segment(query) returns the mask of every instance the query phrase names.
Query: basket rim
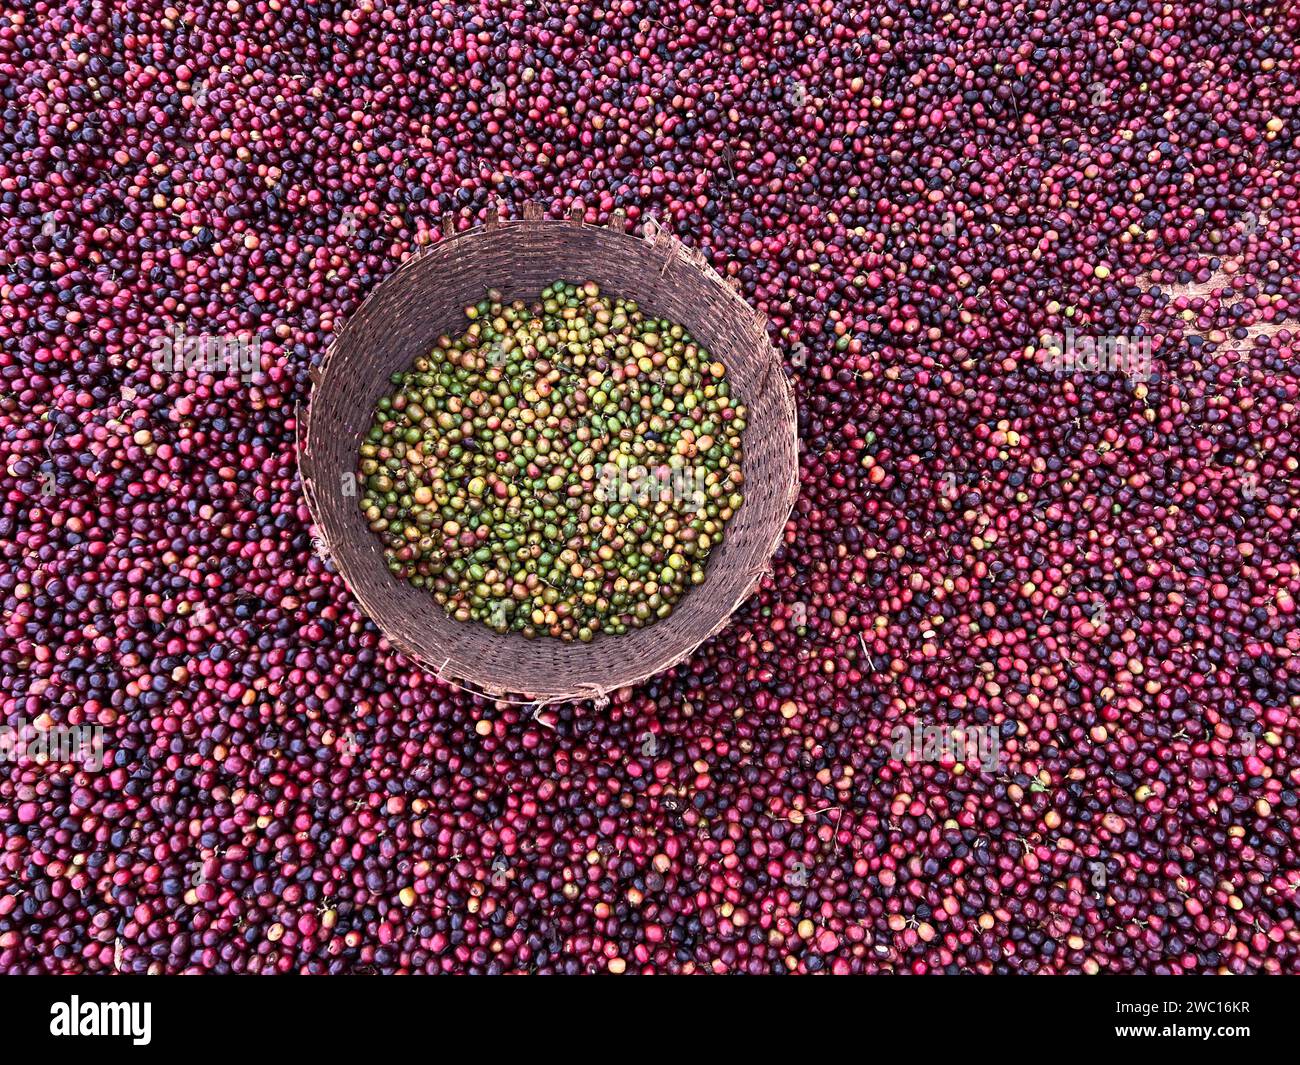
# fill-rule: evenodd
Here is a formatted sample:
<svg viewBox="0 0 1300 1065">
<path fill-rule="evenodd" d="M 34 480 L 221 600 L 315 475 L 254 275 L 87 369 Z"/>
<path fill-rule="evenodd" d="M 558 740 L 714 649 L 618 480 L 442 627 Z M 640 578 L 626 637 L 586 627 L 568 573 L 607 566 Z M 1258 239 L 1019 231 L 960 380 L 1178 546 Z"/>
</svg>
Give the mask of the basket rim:
<svg viewBox="0 0 1300 1065">
<path fill-rule="evenodd" d="M 502 219 L 492 210 L 486 221 L 455 232 L 453 215 L 443 217 L 444 238 L 419 246 L 371 288 L 334 335 L 319 364 L 309 371 L 310 389 L 306 402 L 299 401 L 296 435 L 296 457 L 300 483 L 313 524 L 324 538 L 328 511 L 319 498 L 311 466 L 315 435 L 327 431 L 313 422 L 314 400 L 329 375 L 352 322 L 359 319 L 369 303 L 395 278 L 417 267 L 434 253 L 451 254 L 456 246 L 523 230 L 544 230 L 551 227 L 600 230 L 627 242 L 663 253 L 665 272 L 674 261 L 699 274 L 733 302 L 738 319 L 750 322 L 759 353 L 761 391 L 776 385 L 774 399 L 793 438 L 795 453 L 778 488 L 775 514 L 780 516 L 761 552 L 762 564 L 751 568 L 741 582 L 739 591 L 711 626 L 689 640 L 681 650 L 655 661 L 608 686 L 594 684 L 532 689 L 524 682 L 514 687 L 461 675 L 462 663 L 454 663 L 450 655 L 439 665 L 384 619 L 388 611 L 374 600 L 374 594 L 353 576 L 353 563 L 330 553 L 334 569 L 363 612 L 389 644 L 438 680 L 471 694 L 499 702 L 540 707 L 551 704 L 591 699 L 602 705 L 608 701 L 608 692 L 638 685 L 692 657 L 700 646 L 730 625 L 732 615 L 754 593 L 764 576 L 772 571 L 772 557 L 781 543 L 799 491 L 798 430 L 794 390 L 766 328 L 768 319 L 745 301 L 738 287 L 712 267 L 701 250 L 689 248 L 650 218 L 645 237 L 628 233 L 618 211 L 609 225 L 591 225 L 571 214 L 567 219 L 536 217 Z"/>
</svg>

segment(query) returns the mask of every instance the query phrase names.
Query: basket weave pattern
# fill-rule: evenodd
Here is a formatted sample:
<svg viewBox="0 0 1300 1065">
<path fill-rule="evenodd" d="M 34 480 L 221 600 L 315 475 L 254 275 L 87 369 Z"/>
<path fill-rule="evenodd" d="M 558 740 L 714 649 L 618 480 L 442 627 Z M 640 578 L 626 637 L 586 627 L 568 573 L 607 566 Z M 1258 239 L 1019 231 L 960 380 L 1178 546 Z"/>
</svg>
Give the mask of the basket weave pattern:
<svg viewBox="0 0 1300 1065">
<path fill-rule="evenodd" d="M 677 663 L 725 625 L 730 614 L 754 590 L 778 544 L 797 492 L 797 439 L 793 394 L 760 316 L 697 254 L 653 226 L 644 239 L 624 233 L 618 224 L 602 227 L 538 218 L 535 206 L 523 220 L 495 222 L 448 237 L 406 261 L 368 296 L 329 349 L 317 372 L 300 439 L 299 458 L 305 497 L 326 548 L 342 578 L 391 643 L 448 682 L 466 685 L 499 698 L 514 695 L 536 703 L 603 697 L 605 692 L 641 681 Z M 535 301 L 541 289 L 556 280 L 597 282 L 605 292 L 637 300 L 646 311 L 681 324 L 726 367 L 734 396 L 749 407 L 743 459 L 745 502 L 727 524 L 723 542 L 710 553 L 704 584 L 688 590 L 669 617 L 621 636 L 598 635 L 590 644 L 496 633 L 481 624 L 456 622 L 432 597 L 389 573 L 379 540 L 368 527 L 345 475 L 356 471 L 359 447 L 391 375 L 431 348 L 438 335 L 464 331 L 463 309 L 496 288 L 509 300 Z"/>
</svg>

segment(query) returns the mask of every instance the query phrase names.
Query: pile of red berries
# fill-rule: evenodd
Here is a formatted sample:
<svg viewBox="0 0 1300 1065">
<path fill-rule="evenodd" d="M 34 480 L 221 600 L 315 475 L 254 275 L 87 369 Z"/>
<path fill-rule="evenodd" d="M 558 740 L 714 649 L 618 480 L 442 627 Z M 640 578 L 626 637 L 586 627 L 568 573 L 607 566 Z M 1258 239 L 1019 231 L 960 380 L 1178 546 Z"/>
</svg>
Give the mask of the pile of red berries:
<svg viewBox="0 0 1300 1065">
<path fill-rule="evenodd" d="M 1238 0 L 809 4 L 651 2 L 360 3 L 322 16 L 273 0 L 35 3 L 0 16 L 0 967 L 0 971 L 1295 972 L 1300 954 L 1300 654 L 1296 409 L 1300 9 Z M 523 708 L 460 693 L 415 668 L 378 636 L 314 542 L 294 463 L 297 420 L 313 364 L 368 292 L 421 244 L 530 198 L 600 223 L 619 207 L 637 224 L 650 216 L 705 253 L 768 318 L 799 390 L 803 488 L 771 579 L 693 659 L 601 707 Z M 996 749 L 990 762 L 897 747 L 915 729 L 980 730 Z M 1050 336 L 1150 353 L 1142 367 L 1062 362 Z"/>
</svg>

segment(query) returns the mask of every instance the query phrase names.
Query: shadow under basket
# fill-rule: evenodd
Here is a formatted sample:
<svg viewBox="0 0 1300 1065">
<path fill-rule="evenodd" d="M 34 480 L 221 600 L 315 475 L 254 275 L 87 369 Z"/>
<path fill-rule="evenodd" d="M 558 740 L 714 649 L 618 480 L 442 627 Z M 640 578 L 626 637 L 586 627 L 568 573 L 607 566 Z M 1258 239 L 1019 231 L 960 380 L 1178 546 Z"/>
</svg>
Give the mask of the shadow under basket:
<svg viewBox="0 0 1300 1065">
<path fill-rule="evenodd" d="M 682 661 L 726 623 L 729 616 L 757 585 L 780 541 L 797 492 L 797 431 L 792 391 L 760 316 L 696 253 L 654 227 L 644 239 L 610 227 L 528 217 L 479 227 L 450 237 L 412 257 L 373 290 L 331 346 L 317 372 L 301 433 L 299 460 L 305 495 L 325 550 L 362 608 L 393 645 L 444 680 L 492 696 L 540 703 L 592 698 L 641 681 Z M 646 311 L 682 325 L 726 367 L 733 395 L 750 409 L 743 441 L 744 502 L 726 526 L 723 542 L 710 553 L 704 583 L 685 592 L 669 617 L 623 635 L 598 635 L 589 643 L 497 634 L 478 622 L 453 620 L 427 590 L 416 589 L 389 573 L 380 541 L 367 526 L 352 478 L 377 402 L 391 387 L 389 377 L 429 351 L 439 336 L 464 332 L 464 308 L 483 299 L 487 288 L 530 303 L 553 281 L 594 281 L 608 294 L 636 299 Z"/>
</svg>

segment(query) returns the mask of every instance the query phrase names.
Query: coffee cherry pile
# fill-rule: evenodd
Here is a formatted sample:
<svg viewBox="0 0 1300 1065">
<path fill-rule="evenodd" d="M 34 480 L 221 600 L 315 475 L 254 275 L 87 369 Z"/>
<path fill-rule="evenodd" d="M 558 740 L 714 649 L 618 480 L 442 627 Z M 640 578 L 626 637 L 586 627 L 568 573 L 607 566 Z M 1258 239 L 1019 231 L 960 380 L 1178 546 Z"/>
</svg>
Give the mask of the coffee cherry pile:
<svg viewBox="0 0 1300 1065">
<path fill-rule="evenodd" d="M 382 538 L 390 572 L 431 593 L 451 617 L 482 622 L 496 631 L 590 642 L 598 633 L 623 634 L 667 616 L 688 588 L 704 583 L 709 552 L 722 540 L 725 524 L 743 502 L 741 448 L 747 408 L 733 399 L 723 363 L 713 360 L 682 326 L 647 314 L 635 301 L 602 295 L 595 282 L 575 285 L 559 281 L 543 289 L 539 303 L 505 302 L 495 290 L 465 312 L 470 325 L 457 339 L 445 335 L 406 372 L 395 373 L 360 452 L 361 506 L 371 529 Z"/>
<path fill-rule="evenodd" d="M 53 755 L 0 757 L 0 973 L 1294 973 L 1300 970 L 1300 465 L 1300 5 L 1246 0 L 987 0 L 983 3 L 486 0 L 303 5 L 32 0 L 0 12 L 0 708 L 9 740 L 55 729 L 100 728 L 103 764 Z M 551 216 L 656 221 L 700 250 L 770 322 L 798 394 L 802 488 L 768 581 L 687 661 L 610 699 L 540 710 L 468 695 L 417 668 L 383 639 L 314 542 L 294 452 L 311 369 L 376 284 L 432 242 L 534 200 Z M 1047 368 L 1043 337 L 1151 338 L 1151 375 Z M 193 334 L 260 340 L 260 369 L 241 375 L 156 365 L 152 340 Z M 997 734 L 997 765 L 894 757 L 897 725 Z"/>
</svg>

